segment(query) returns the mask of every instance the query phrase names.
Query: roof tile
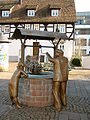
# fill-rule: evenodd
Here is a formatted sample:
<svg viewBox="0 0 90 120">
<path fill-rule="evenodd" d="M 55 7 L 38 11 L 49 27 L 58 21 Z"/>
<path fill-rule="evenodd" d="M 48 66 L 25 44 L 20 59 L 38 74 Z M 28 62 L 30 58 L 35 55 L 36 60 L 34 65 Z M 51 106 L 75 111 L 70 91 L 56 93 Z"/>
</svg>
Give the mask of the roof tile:
<svg viewBox="0 0 90 120">
<path fill-rule="evenodd" d="M 59 22 L 74 22 L 72 23 L 76 22 L 76 13 L 74 0 L 22 0 L 22 4 L 16 4 L 19 3 L 15 0 L 11 1 L 13 0 L 4 0 L 9 2 L 0 2 L 0 10 L 9 8 L 13 6 L 14 4 L 14 7 L 10 16 L 10 18 L 6 19 L 8 18 L 0 18 L 0 23 L 17 23 L 15 22 L 23 23 L 27 22 L 28 23 L 39 22 L 37 23 L 42 22 L 48 22 L 52 23 Z M 36 16 L 34 17 L 28 17 L 26 13 L 27 8 L 28 9 L 36 9 Z M 54 8 L 55 9 L 60 9 L 60 12 L 58 17 L 52 17 L 50 14 L 50 10 Z"/>
</svg>

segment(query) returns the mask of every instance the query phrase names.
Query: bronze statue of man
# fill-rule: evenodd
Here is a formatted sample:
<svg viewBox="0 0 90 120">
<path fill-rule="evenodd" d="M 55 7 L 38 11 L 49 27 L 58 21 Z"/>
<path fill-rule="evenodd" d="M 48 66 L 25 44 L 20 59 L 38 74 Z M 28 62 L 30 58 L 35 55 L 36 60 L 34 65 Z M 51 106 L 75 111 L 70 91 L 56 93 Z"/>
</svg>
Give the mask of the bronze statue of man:
<svg viewBox="0 0 90 120">
<path fill-rule="evenodd" d="M 62 81 L 61 66 L 60 68 L 59 58 L 55 57 L 57 58 L 52 58 L 48 52 L 46 54 L 47 56 L 49 61 L 54 63 L 54 75 L 53 84 L 53 88 L 54 102 L 55 107 L 59 112 L 61 110 L 61 106 L 60 93 L 60 81 Z M 58 54 L 56 51 L 56 56 L 58 56 Z"/>
<path fill-rule="evenodd" d="M 26 77 L 24 78 L 28 77 L 28 76 L 24 70 L 23 69 L 24 66 L 23 63 L 19 62 L 19 63 L 16 70 L 15 71 L 12 76 L 8 85 L 8 89 L 10 97 L 10 99 L 12 103 L 12 105 L 15 103 L 18 109 L 19 107 L 20 109 L 20 106 L 18 100 L 18 88 L 19 80 L 22 74 L 22 77 Z"/>
<path fill-rule="evenodd" d="M 68 77 L 68 59 L 67 58 L 63 56 L 63 52 L 64 51 L 60 50 L 57 49 L 55 54 L 55 58 L 53 58 L 48 54 L 50 53 L 46 53 L 49 60 L 50 61 L 54 63 L 54 73 L 53 88 L 54 102 L 54 103 L 57 110 L 60 111 L 61 107 L 61 102 L 62 104 L 62 105 L 66 106 L 67 103 L 66 98 L 66 88 Z"/>
<path fill-rule="evenodd" d="M 61 68 L 61 74 L 62 74 L 62 81 L 60 81 L 60 93 L 61 93 L 61 101 L 63 105 L 66 106 L 67 103 L 67 100 L 66 100 L 66 85 L 67 85 L 67 80 L 68 80 L 68 59 L 66 57 L 63 56 L 63 51 L 58 49 L 56 50 L 56 53 L 58 53 L 56 54 L 56 58 L 58 58 L 59 59 L 60 67 Z M 57 54 L 59 54 L 57 55 Z"/>
</svg>

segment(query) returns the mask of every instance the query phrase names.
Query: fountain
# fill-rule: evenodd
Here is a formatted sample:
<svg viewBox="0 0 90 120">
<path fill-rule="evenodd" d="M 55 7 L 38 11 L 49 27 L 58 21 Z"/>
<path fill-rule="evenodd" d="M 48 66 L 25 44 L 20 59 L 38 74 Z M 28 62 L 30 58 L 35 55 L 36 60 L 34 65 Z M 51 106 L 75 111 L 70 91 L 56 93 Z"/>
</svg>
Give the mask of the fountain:
<svg viewBox="0 0 90 120">
<path fill-rule="evenodd" d="M 40 107 L 53 105 L 54 104 L 53 91 L 52 85 L 53 87 L 53 81 L 54 73 L 49 71 L 48 72 L 44 72 L 42 71 L 42 67 L 38 61 L 37 56 L 35 59 L 31 59 L 31 57 L 29 56 L 27 56 L 26 61 L 27 62 L 24 62 L 24 51 L 25 47 L 33 47 L 34 51 L 33 50 L 34 56 L 32 58 L 39 55 L 39 51 L 38 49 L 42 47 L 51 48 L 55 49 L 54 50 L 54 58 L 56 49 L 57 51 L 58 45 L 61 39 L 67 39 L 69 38 L 65 35 L 67 34 L 57 32 L 53 33 L 55 32 L 39 31 L 33 30 L 17 29 L 16 29 L 13 34 L 12 39 L 20 39 L 21 41 L 21 61 L 23 64 L 25 63 L 25 67 L 26 73 L 27 71 L 28 76 L 27 78 L 23 78 L 22 75 L 19 80 L 18 91 L 18 98 L 20 103 L 24 105 L 31 106 Z M 29 45 L 25 45 L 25 43 L 27 39 L 29 39 L 50 40 L 52 42 L 53 46 L 42 46 L 37 44 L 37 43 L 33 46 Z M 56 42 L 55 39 L 58 39 Z M 23 39 L 24 41 L 21 40 Z"/>
</svg>

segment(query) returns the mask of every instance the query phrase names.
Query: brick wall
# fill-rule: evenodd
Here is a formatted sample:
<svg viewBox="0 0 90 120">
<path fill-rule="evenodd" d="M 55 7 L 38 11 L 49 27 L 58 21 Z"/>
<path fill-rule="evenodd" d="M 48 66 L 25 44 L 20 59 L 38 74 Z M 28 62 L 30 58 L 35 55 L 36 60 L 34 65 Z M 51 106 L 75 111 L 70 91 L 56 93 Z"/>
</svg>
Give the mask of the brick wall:
<svg viewBox="0 0 90 120">
<path fill-rule="evenodd" d="M 19 95 L 19 100 L 21 103 L 22 104 L 30 106 L 40 107 L 53 105 L 54 101 L 53 101 L 52 86 L 52 81 L 54 81 L 50 78 L 36 78 L 38 79 L 34 78 L 30 78 L 26 79 L 21 78 L 19 82 L 19 93 L 18 97 Z"/>
</svg>

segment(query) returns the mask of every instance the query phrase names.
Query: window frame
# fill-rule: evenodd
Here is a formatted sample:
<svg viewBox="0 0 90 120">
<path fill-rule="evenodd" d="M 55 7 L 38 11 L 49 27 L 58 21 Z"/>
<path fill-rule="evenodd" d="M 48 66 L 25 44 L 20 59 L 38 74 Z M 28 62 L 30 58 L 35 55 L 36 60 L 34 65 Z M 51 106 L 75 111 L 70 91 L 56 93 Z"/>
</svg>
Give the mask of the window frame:
<svg viewBox="0 0 90 120">
<path fill-rule="evenodd" d="M 58 17 L 59 15 L 59 11 L 61 10 L 57 9 L 51 9 L 51 16 L 54 17 Z"/>
<path fill-rule="evenodd" d="M 40 62 L 44 63 L 45 61 L 45 55 L 40 55 Z"/>
<path fill-rule="evenodd" d="M 30 29 L 30 24 L 25 24 L 25 29 L 31 30 Z"/>
<path fill-rule="evenodd" d="M 27 16 L 30 17 L 34 17 L 35 15 L 35 10 L 33 9 L 28 9 L 27 12 Z M 30 14 L 30 12 L 31 12 L 31 13 Z M 32 15 L 32 13 L 33 13 L 33 14 Z"/>
<path fill-rule="evenodd" d="M 1 13 L 2 17 L 9 17 L 10 15 L 10 10 L 2 10 Z M 7 12 L 7 16 L 6 14 Z"/>
<path fill-rule="evenodd" d="M 4 25 L 4 32 L 5 34 L 10 33 L 10 25 Z"/>
</svg>

